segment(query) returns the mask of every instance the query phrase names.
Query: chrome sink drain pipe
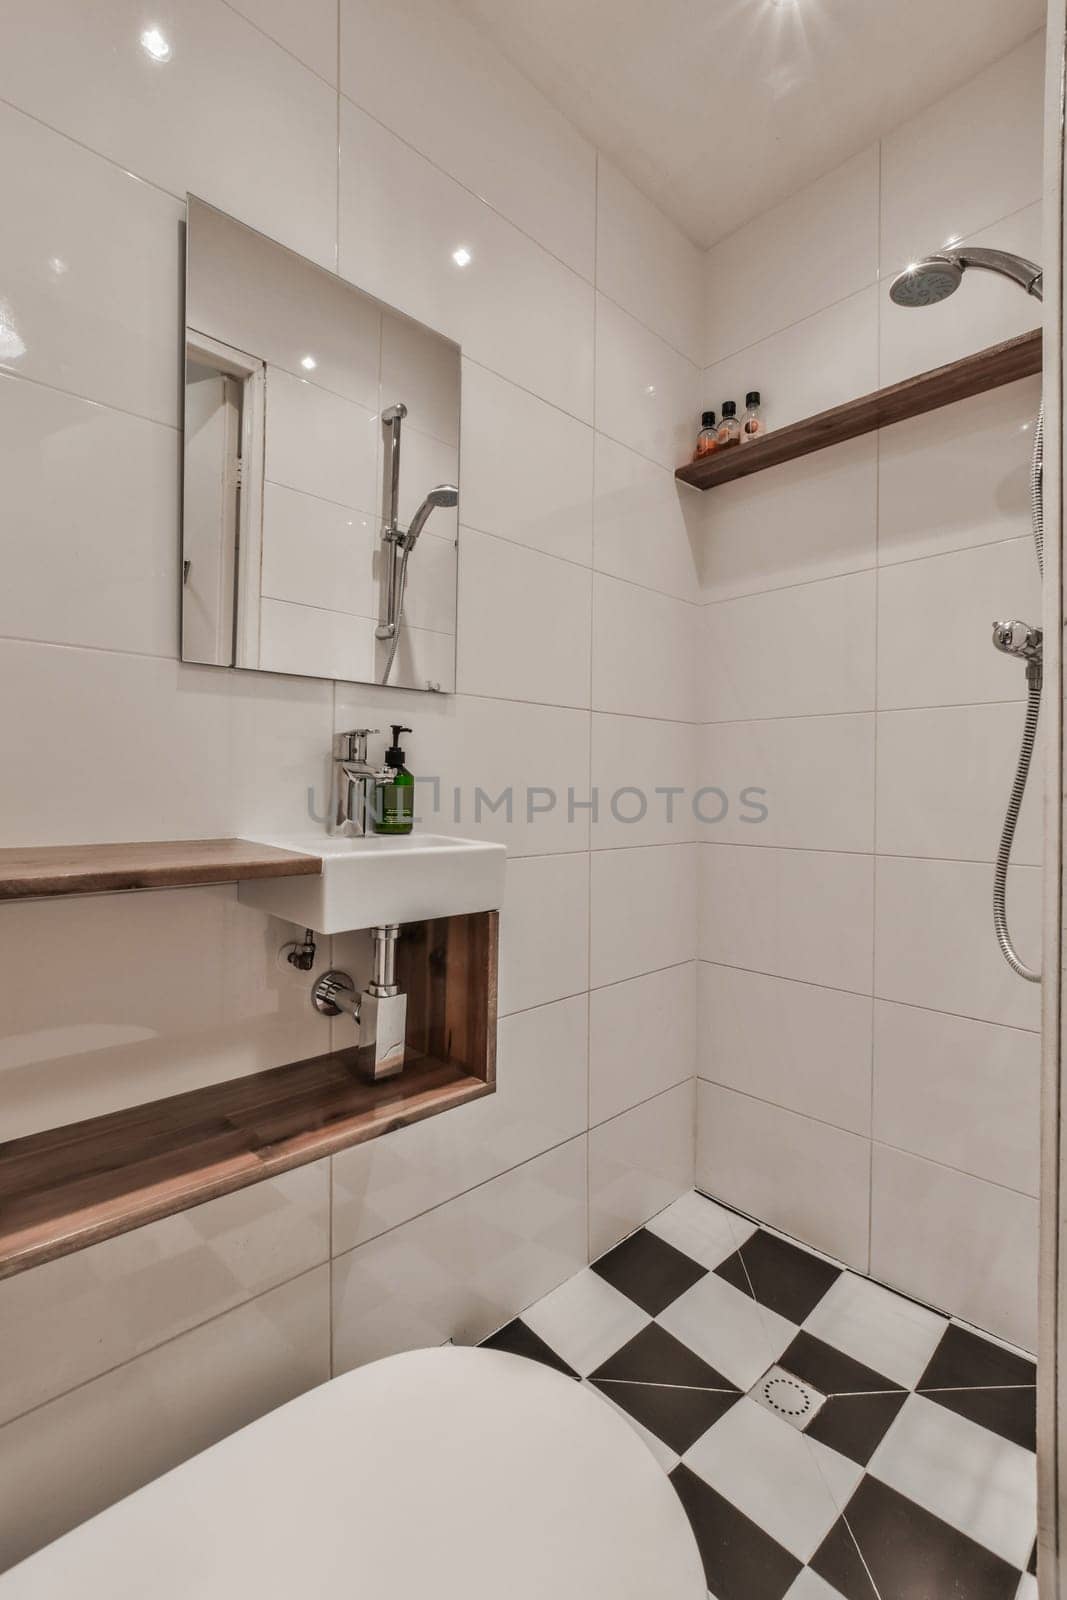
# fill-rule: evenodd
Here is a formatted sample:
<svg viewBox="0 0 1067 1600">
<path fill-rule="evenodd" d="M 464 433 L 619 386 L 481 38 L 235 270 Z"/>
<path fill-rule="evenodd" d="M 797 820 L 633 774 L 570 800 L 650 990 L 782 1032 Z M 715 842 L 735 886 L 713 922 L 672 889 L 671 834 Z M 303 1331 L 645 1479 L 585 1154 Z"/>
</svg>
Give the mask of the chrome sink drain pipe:
<svg viewBox="0 0 1067 1600">
<path fill-rule="evenodd" d="M 372 977 L 363 993 L 357 993 L 355 983 L 349 974 L 336 969 L 328 971 L 319 978 L 312 989 L 312 1004 L 321 1015 L 334 1016 L 344 1013 L 352 1017 L 357 1027 L 357 1070 L 372 1083 L 398 1075 L 404 1067 L 407 997 L 400 992 L 396 979 L 396 949 L 400 930 L 397 924 L 375 926 L 371 931 L 373 943 Z"/>
</svg>

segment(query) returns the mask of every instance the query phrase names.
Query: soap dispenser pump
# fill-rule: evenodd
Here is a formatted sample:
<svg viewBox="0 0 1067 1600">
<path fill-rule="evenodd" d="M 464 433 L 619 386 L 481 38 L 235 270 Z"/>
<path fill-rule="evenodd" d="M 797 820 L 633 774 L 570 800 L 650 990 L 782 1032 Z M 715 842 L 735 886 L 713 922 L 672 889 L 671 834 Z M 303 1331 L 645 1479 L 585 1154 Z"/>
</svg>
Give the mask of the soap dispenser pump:
<svg viewBox="0 0 1067 1600">
<path fill-rule="evenodd" d="M 374 820 L 375 831 L 383 834 L 404 835 L 412 832 L 414 819 L 414 777 L 405 765 L 405 752 L 400 745 L 400 736 L 413 730 L 400 725 L 392 725 L 392 744 L 385 754 L 385 764 L 393 770 L 393 778 L 379 785 Z"/>
</svg>

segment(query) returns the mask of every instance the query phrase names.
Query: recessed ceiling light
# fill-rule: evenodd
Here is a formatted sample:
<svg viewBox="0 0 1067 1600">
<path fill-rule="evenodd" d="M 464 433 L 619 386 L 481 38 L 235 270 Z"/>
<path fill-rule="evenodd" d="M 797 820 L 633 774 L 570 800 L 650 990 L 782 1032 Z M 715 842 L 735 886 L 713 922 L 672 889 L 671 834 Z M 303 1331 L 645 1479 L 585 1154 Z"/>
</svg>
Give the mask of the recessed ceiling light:
<svg viewBox="0 0 1067 1600">
<path fill-rule="evenodd" d="M 140 42 L 145 52 L 155 60 L 162 62 L 167 61 L 171 55 L 171 47 L 167 39 L 158 28 L 151 28 L 142 32 Z"/>
<path fill-rule="evenodd" d="M 317 366 L 317 362 L 314 357 L 309 354 L 303 357 L 301 361 L 301 365 L 304 369 L 309 371 L 314 370 Z"/>
<path fill-rule="evenodd" d="M 472 254 L 467 248 L 461 246 L 452 252 L 452 259 L 458 266 L 463 267 L 467 266 L 472 260 Z"/>
</svg>

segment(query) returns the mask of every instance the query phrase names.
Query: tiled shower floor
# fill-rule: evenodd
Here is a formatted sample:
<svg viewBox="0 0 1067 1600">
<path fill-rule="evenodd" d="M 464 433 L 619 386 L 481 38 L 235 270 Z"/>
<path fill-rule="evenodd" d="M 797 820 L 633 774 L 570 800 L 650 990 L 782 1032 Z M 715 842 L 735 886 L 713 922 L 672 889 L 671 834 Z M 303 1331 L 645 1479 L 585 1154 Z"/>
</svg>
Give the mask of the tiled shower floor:
<svg viewBox="0 0 1067 1600">
<path fill-rule="evenodd" d="M 1030 1360 L 941 1315 L 799 1246 L 696 1194 L 690 1194 L 485 1342 L 542 1361 L 590 1384 L 628 1418 L 667 1471 L 692 1523 L 715 1600 L 1035 1600 L 1035 1367 Z M 793 1378 L 771 1392 L 792 1420 L 757 1403 L 750 1392 L 776 1364 Z"/>
</svg>

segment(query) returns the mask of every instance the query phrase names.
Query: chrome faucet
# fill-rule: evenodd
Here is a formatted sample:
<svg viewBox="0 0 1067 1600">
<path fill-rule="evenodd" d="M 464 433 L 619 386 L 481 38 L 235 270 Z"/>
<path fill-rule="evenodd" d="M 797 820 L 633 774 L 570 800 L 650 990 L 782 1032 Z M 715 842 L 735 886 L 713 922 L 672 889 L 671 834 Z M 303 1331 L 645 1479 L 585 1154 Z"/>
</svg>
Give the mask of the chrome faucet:
<svg viewBox="0 0 1067 1600">
<path fill-rule="evenodd" d="M 370 786 L 390 782 L 396 770 L 388 766 L 374 767 L 367 760 L 367 738 L 378 729 L 357 729 L 335 735 L 333 749 L 333 782 L 328 833 L 333 836 L 362 837 L 367 833 L 367 822 L 370 809 L 369 792 Z"/>
</svg>

